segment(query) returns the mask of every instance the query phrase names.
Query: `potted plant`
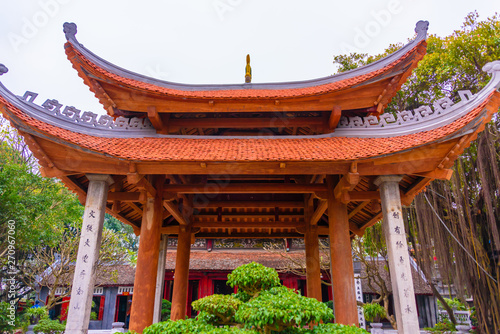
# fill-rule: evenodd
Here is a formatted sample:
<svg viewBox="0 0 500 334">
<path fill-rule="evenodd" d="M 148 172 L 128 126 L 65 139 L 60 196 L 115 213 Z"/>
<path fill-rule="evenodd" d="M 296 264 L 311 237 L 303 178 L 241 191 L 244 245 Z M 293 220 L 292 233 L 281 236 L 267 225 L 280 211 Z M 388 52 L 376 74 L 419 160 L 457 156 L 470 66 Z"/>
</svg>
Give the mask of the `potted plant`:
<svg viewBox="0 0 500 334">
<path fill-rule="evenodd" d="M 384 325 L 380 322 L 382 318 L 386 317 L 386 311 L 384 307 L 377 303 L 368 303 L 363 306 L 363 310 L 364 314 L 366 320 L 370 322 L 370 326 L 372 327 L 371 333 L 374 334 L 379 333 L 383 333 L 382 326 Z"/>
</svg>

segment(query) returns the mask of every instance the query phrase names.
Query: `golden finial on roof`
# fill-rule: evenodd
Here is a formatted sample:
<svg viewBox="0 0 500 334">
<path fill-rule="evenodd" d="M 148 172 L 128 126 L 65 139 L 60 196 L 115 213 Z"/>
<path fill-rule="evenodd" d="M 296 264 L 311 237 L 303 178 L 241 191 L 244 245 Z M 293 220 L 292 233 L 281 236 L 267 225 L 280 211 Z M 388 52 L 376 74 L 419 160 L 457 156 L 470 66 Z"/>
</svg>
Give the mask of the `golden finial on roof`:
<svg viewBox="0 0 500 334">
<path fill-rule="evenodd" d="M 251 55 L 247 54 L 246 59 L 245 80 L 245 83 L 251 83 L 252 76 L 252 72 L 250 64 L 250 56 Z"/>
</svg>

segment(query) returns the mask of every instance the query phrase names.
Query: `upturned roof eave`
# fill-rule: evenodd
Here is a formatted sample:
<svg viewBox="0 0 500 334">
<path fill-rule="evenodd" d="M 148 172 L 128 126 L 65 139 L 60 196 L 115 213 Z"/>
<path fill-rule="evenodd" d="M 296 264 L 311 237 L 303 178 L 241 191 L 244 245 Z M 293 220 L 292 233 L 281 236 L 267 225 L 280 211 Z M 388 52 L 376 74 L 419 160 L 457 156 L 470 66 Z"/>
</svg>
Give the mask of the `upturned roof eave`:
<svg viewBox="0 0 500 334">
<path fill-rule="evenodd" d="M 375 62 L 346 72 L 320 78 L 308 80 L 286 82 L 264 83 L 236 84 L 186 84 L 166 81 L 157 79 L 127 70 L 116 65 L 98 56 L 82 45 L 76 38 L 77 29 L 75 23 L 64 23 L 64 29 L 65 35 L 68 42 L 67 47 L 72 48 L 80 54 L 88 61 L 97 67 L 119 77 L 154 86 L 174 90 L 178 96 L 186 95 L 190 92 L 229 91 L 246 91 L 248 92 L 258 90 L 285 91 L 297 90 L 325 85 L 369 74 L 380 70 L 397 61 L 408 53 L 426 39 L 428 25 L 428 21 L 419 21 L 416 25 L 415 31 L 417 34 L 416 38 L 397 51 Z M 245 97 L 244 93 L 239 97 Z"/>
</svg>

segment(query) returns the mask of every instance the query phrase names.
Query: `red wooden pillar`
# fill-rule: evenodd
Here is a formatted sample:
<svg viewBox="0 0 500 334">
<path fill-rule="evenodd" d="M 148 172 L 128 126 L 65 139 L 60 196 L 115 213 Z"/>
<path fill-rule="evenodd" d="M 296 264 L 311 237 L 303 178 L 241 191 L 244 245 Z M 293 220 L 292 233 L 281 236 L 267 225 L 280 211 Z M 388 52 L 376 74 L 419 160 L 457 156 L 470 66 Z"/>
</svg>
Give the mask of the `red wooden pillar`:
<svg viewBox="0 0 500 334">
<path fill-rule="evenodd" d="M 158 178 L 156 195 L 154 198 L 148 197 L 144 207 L 141 228 L 140 240 L 134 286 L 134 296 L 132 300 L 132 304 L 129 329 L 141 334 L 145 327 L 150 326 L 153 322 L 153 318 L 155 298 L 157 271 L 159 255 L 161 234 L 161 226 L 163 211 L 163 200 L 162 185 L 164 178 Z"/>
<path fill-rule="evenodd" d="M 311 220 L 314 210 L 312 198 L 305 197 L 304 214 L 304 220 L 306 224 L 306 228 L 304 237 L 306 261 L 306 285 L 307 297 L 317 299 L 318 301 L 322 301 L 321 281 L 321 274 L 319 250 L 319 242 L 317 224 L 311 225 Z"/>
<path fill-rule="evenodd" d="M 184 319 L 186 315 L 186 310 L 188 294 L 189 272 L 190 249 L 191 243 L 191 229 L 188 225 L 183 232 L 183 230 L 179 230 L 177 249 L 176 261 L 174 277 L 174 282 L 171 315 L 171 319 L 174 320 Z"/>
<path fill-rule="evenodd" d="M 334 189 L 337 183 L 331 175 L 327 176 L 328 196 L 328 209 L 329 229 L 331 260 L 331 272 L 335 310 L 335 322 L 347 325 L 358 325 L 357 306 L 355 295 L 354 277 L 353 262 L 352 258 L 347 205 L 334 197 Z"/>
</svg>

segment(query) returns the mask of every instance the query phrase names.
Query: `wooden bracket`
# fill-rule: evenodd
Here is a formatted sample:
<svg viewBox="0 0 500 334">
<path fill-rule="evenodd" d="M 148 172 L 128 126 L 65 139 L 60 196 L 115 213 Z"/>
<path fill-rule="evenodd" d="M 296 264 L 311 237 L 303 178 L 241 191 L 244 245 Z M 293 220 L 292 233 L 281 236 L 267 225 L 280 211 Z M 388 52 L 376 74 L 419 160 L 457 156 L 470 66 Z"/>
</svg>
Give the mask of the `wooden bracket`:
<svg viewBox="0 0 500 334">
<path fill-rule="evenodd" d="M 359 182 L 360 178 L 359 173 L 355 172 L 349 172 L 345 174 L 336 186 L 333 192 L 336 199 L 340 199 L 341 202 L 345 204 L 350 201 L 349 192 L 353 190 Z"/>
<path fill-rule="evenodd" d="M 129 173 L 127 173 L 127 182 L 130 184 L 136 184 L 145 176 L 138 173 L 137 172 L 137 167 L 135 163 L 130 163 L 129 168 Z"/>
<path fill-rule="evenodd" d="M 171 215 L 175 218 L 180 225 L 188 226 L 189 225 L 189 221 L 185 219 L 185 218 L 182 213 L 178 210 L 177 206 L 172 202 L 165 201 L 164 200 L 163 205 L 167 211 L 169 211 Z"/>
<path fill-rule="evenodd" d="M 157 131 L 157 133 L 162 134 L 168 134 L 168 128 L 167 123 L 163 120 L 162 116 L 157 110 L 155 106 L 148 106 L 147 109 L 147 114 L 150 121 L 153 126 Z M 167 114 L 166 117 L 169 118 L 169 114 Z"/>
<path fill-rule="evenodd" d="M 149 196 L 154 197 L 156 196 L 156 192 L 157 192 L 154 186 L 145 178 L 141 178 L 136 184 L 137 188 L 140 190 L 147 192 Z"/>
<path fill-rule="evenodd" d="M 328 122 L 328 128 L 330 132 L 333 132 L 337 126 L 340 120 L 342 112 L 342 110 L 340 106 L 334 106 L 330 114 Z"/>
</svg>

